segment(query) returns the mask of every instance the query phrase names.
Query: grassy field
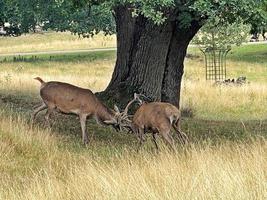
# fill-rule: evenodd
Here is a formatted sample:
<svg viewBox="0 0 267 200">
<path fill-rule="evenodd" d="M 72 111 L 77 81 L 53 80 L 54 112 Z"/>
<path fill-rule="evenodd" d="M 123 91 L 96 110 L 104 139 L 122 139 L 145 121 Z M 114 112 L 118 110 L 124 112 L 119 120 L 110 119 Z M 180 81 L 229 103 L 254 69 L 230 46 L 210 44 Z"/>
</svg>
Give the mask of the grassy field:
<svg viewBox="0 0 267 200">
<path fill-rule="evenodd" d="M 6 53 L 29 52 L 41 51 L 62 50 L 67 50 L 86 49 L 99 48 L 116 47 L 116 38 L 114 35 L 110 36 L 104 36 L 103 34 L 99 34 L 92 38 L 84 38 L 73 35 L 69 32 L 60 32 L 56 33 L 52 32 L 46 32 L 48 33 L 31 34 L 23 35 L 19 37 L 13 38 L 4 37 L 0 37 L 0 53 Z"/>
<path fill-rule="evenodd" d="M 239 87 L 229 86 L 215 86 L 210 82 L 205 81 L 203 60 L 200 53 L 193 49 L 189 49 L 189 53 L 196 56 L 186 59 L 184 80 L 182 86 L 182 109 L 193 111 L 193 117 L 182 117 L 182 130 L 188 134 L 191 143 L 183 149 L 177 142 L 178 153 L 171 153 L 162 143 L 160 154 L 156 153 L 151 139 L 147 135 L 147 141 L 141 152 L 137 153 L 137 141 L 135 137 L 126 133 L 118 133 L 108 127 L 100 127 L 93 121 L 88 122 L 88 131 L 91 139 L 88 147 L 84 147 L 81 143 L 79 123 L 77 117 L 58 114 L 54 117 L 52 128 L 47 128 L 43 122 L 44 113 L 39 115 L 37 122 L 33 124 L 30 118 L 32 107 L 40 102 L 39 91 L 40 84 L 32 78 L 40 75 L 45 81 L 58 80 L 89 88 L 96 92 L 104 89 L 110 80 L 115 60 L 115 51 L 59 55 L 43 55 L 33 59 L 29 57 L 23 61 L 14 62 L 12 57 L 0 62 L 0 199 L 136 199 L 252 199 L 267 199 L 267 62 L 266 57 L 267 45 L 248 45 L 236 48 L 229 55 L 228 66 L 228 78 L 235 78 L 242 75 L 247 77 L 250 83 Z M 11 39 L 0 40 L 0 46 L 13 43 L 19 50 L 24 51 L 25 39 L 34 47 L 35 39 L 40 35 L 23 37 L 24 42 L 19 44 Z M 53 34 L 45 37 L 50 38 L 51 49 L 58 49 L 56 41 L 63 39 L 61 35 Z M 64 39 L 66 43 L 71 42 L 72 35 Z"/>
</svg>

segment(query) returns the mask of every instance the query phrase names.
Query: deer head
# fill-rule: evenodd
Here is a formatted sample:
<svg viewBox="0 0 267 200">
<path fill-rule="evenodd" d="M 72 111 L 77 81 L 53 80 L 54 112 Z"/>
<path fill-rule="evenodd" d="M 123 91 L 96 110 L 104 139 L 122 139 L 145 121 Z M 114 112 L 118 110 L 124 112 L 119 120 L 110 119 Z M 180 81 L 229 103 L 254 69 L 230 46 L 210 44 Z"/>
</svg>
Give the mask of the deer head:
<svg viewBox="0 0 267 200">
<path fill-rule="evenodd" d="M 114 105 L 114 113 L 113 117 L 109 120 L 105 120 L 104 123 L 108 125 L 112 125 L 113 128 L 117 131 L 122 131 L 122 130 L 125 126 L 125 124 L 130 124 L 131 122 L 131 120 L 124 114 L 124 110 L 122 113 L 120 110 L 118 107 L 119 106 Z"/>
<path fill-rule="evenodd" d="M 143 95 L 134 93 L 134 98 L 126 105 L 125 109 L 121 112 L 119 108 L 115 105 L 114 106 L 115 115 L 113 119 L 111 120 L 109 120 L 103 121 L 107 124 L 109 124 L 113 126 L 116 130 L 120 130 L 125 129 L 128 131 L 132 131 L 131 126 L 132 121 L 131 120 L 131 115 L 128 115 L 128 111 L 130 106 L 135 102 L 139 103 L 137 104 L 140 105 L 141 105 L 145 102 L 139 97 L 146 97 Z"/>
</svg>

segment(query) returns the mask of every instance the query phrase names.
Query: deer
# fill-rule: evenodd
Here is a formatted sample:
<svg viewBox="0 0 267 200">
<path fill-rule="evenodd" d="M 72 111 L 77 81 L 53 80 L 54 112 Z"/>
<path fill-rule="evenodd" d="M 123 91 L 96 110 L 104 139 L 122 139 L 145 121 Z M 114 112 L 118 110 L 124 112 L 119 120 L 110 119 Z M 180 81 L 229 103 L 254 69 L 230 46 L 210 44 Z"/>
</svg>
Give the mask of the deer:
<svg viewBox="0 0 267 200">
<path fill-rule="evenodd" d="M 169 103 L 161 102 L 153 102 L 147 103 L 141 100 L 139 94 L 134 94 L 134 99 L 129 102 L 126 107 L 122 113 L 122 119 L 129 119 L 128 110 L 131 104 L 137 101 L 140 106 L 135 113 L 132 120 L 124 121 L 123 127 L 131 131 L 138 137 L 139 141 L 139 150 L 145 140 L 144 137 L 145 133 L 151 132 L 153 137 L 153 141 L 157 150 L 159 149 L 156 139 L 157 134 L 161 135 L 164 139 L 167 144 L 175 151 L 174 142 L 173 138 L 171 134 L 171 129 L 173 128 L 179 139 L 184 145 L 188 140 L 187 135 L 181 131 L 179 123 L 181 118 L 181 113 L 179 109 L 173 105 Z M 131 123 L 124 123 L 129 121 Z"/>
<path fill-rule="evenodd" d="M 121 129 L 120 125 L 121 117 L 122 116 L 117 106 L 114 104 L 114 110 L 110 109 L 101 102 L 91 90 L 78 87 L 67 83 L 55 81 L 45 82 L 39 77 L 33 78 L 41 83 L 40 90 L 40 95 L 42 99 L 41 105 L 35 108 L 32 117 L 33 121 L 34 121 L 38 113 L 43 110 L 47 109 L 45 116 L 45 120 L 49 125 L 49 119 L 51 114 L 55 111 L 65 114 L 74 114 L 79 116 L 82 133 L 82 141 L 86 146 L 89 142 L 88 136 L 86 130 L 86 120 L 90 118 L 94 118 L 98 124 L 103 125 L 112 125 L 117 131 Z"/>
</svg>

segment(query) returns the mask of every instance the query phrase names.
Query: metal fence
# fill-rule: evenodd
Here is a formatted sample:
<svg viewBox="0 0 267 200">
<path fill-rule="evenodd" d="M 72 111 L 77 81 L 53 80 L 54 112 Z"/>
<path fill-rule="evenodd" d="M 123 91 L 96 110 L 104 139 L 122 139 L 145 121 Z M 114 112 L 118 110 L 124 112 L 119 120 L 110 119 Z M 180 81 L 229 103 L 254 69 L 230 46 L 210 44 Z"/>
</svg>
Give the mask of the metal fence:
<svg viewBox="0 0 267 200">
<path fill-rule="evenodd" d="M 205 57 L 206 73 L 206 80 L 213 80 L 218 81 L 225 80 L 226 78 L 226 56 L 231 49 L 230 48 L 224 49 L 204 48 L 206 49 L 200 49 L 203 53 Z"/>
</svg>

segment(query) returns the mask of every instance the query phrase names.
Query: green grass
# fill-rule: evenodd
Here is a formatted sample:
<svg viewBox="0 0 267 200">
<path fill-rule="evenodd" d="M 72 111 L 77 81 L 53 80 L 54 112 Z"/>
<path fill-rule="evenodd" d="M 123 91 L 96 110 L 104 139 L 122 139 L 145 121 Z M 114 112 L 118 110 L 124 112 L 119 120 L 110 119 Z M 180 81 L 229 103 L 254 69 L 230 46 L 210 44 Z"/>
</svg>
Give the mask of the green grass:
<svg viewBox="0 0 267 200">
<path fill-rule="evenodd" d="M 267 67 L 267 43 L 265 44 L 258 44 L 244 45 L 240 47 L 234 47 L 230 52 L 228 56 L 229 59 L 233 61 L 242 62 L 255 63 L 259 63 L 263 65 L 265 67 Z"/>
<path fill-rule="evenodd" d="M 10 56 L 0 57 L 0 62 L 6 63 L 21 62 L 32 63 L 36 64 L 37 63 L 38 65 L 49 61 L 56 62 L 68 63 L 71 62 L 91 62 L 97 60 L 110 60 L 115 58 L 115 50 L 110 50 L 108 51 L 97 51 L 92 53 L 92 52 L 65 53 L 63 54 L 61 53 L 49 55 L 50 54 L 43 54 L 32 56 L 33 55 L 17 56 Z"/>
<path fill-rule="evenodd" d="M 263 66 L 267 67 L 267 43 L 261 44 L 252 44 L 248 43 L 250 44 L 244 44 L 240 46 L 236 46 L 232 47 L 231 51 L 227 54 L 227 61 L 238 62 L 240 62 L 250 64 L 260 64 Z M 204 55 L 203 54 L 199 49 L 198 47 L 189 47 L 188 52 L 190 54 L 194 56 L 202 57 Z"/>
</svg>

